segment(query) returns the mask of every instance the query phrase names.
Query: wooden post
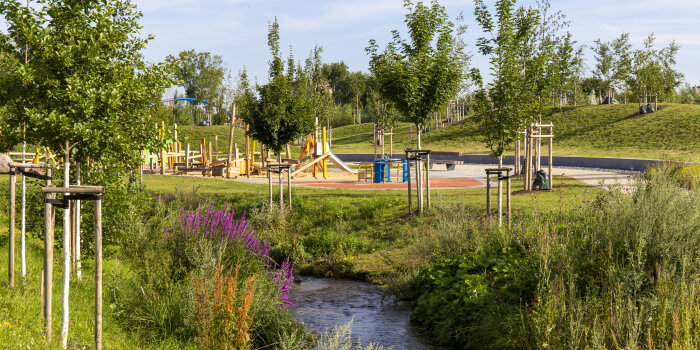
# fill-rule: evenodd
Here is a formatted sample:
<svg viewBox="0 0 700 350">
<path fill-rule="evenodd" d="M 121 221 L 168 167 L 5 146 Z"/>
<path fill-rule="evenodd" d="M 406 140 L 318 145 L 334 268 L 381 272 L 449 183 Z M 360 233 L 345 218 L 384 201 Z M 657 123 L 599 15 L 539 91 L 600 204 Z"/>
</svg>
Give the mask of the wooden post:
<svg viewBox="0 0 700 350">
<path fill-rule="evenodd" d="M 549 146 L 548 157 L 548 165 L 549 181 L 550 189 L 552 189 L 553 183 L 552 164 L 553 166 L 553 156 L 552 152 L 553 148 L 553 126 L 549 126 L 549 133 L 551 136 L 549 139 L 548 148 Z"/>
<path fill-rule="evenodd" d="M 247 178 L 250 178 L 250 172 L 251 168 L 250 163 L 250 149 L 249 124 L 245 123 L 245 152 L 246 174 Z"/>
<path fill-rule="evenodd" d="M 429 176 L 430 170 L 430 158 L 429 154 L 430 153 L 426 154 L 426 182 L 427 202 L 427 207 L 429 211 L 431 207 L 430 192 L 430 174 Z"/>
<path fill-rule="evenodd" d="M 423 199 L 422 197 L 423 191 L 422 176 L 423 178 L 422 171 L 422 160 L 417 154 L 416 156 L 416 178 L 417 192 L 418 206 L 418 210 L 419 214 L 422 214 L 423 210 Z"/>
<path fill-rule="evenodd" d="M 279 186 L 279 191 L 280 200 L 279 198 L 280 206 L 280 210 L 284 209 L 284 205 L 283 207 L 284 202 L 283 183 L 282 171 L 281 166 L 281 151 L 278 156 L 278 160 L 279 172 L 278 176 Z"/>
<path fill-rule="evenodd" d="M 520 164 L 520 147 L 521 149 L 519 135 L 516 135 L 515 141 L 515 145 L 514 164 L 515 172 L 513 172 L 517 175 Z"/>
<path fill-rule="evenodd" d="M 213 164 L 215 159 L 214 160 L 212 149 L 212 143 L 213 142 L 209 141 L 208 146 L 208 161 L 210 168 Z"/>
<path fill-rule="evenodd" d="M 15 239 L 15 213 L 16 179 L 15 172 L 17 168 L 11 167 L 10 166 L 9 196 L 9 223 L 8 234 L 9 240 L 8 244 L 9 248 L 8 257 L 8 279 L 10 289 L 14 288 L 14 269 Z"/>
<path fill-rule="evenodd" d="M 231 173 L 232 161 L 234 146 L 234 139 L 235 121 L 236 105 L 232 103 L 231 112 L 231 118 L 229 134 L 228 150 L 227 159 L 227 166 L 226 177 L 229 178 L 231 177 Z"/>
<path fill-rule="evenodd" d="M 373 125 L 373 136 L 374 152 L 374 156 L 373 160 L 377 160 L 377 125 L 375 122 Z"/>
<path fill-rule="evenodd" d="M 95 248 L 95 348 L 98 350 L 102 350 L 102 214 L 101 207 L 102 201 L 101 198 L 95 201 L 94 206 L 94 226 Z"/>
<path fill-rule="evenodd" d="M 322 148 L 324 155 L 328 152 L 327 147 L 327 140 L 326 127 L 323 127 L 322 130 L 323 134 L 322 135 L 322 139 L 323 145 L 322 143 Z M 325 157 L 322 161 L 323 171 L 323 175 L 324 179 L 327 179 L 327 161 Z"/>
<path fill-rule="evenodd" d="M 272 186 L 271 173 L 270 169 L 268 169 L 267 174 L 268 179 L 269 195 L 269 200 L 270 210 L 272 207 L 273 201 Z"/>
<path fill-rule="evenodd" d="M 62 296 L 61 340 L 64 350 L 67 346 L 69 325 L 70 319 L 69 298 L 70 284 L 70 276 L 71 270 L 70 259 L 71 251 L 66 247 L 70 247 L 70 228 L 71 224 L 69 211 L 70 207 L 70 201 L 68 201 L 69 208 L 63 208 L 63 273 Z M 64 178 L 63 187 L 68 188 L 70 185 L 70 146 L 68 141 L 66 141 L 64 151 L 65 151 L 64 162 Z M 70 193 L 64 192 L 64 196 Z"/>
<path fill-rule="evenodd" d="M 218 147 L 218 135 L 214 135 L 214 153 L 218 153 L 219 152 Z"/>
<path fill-rule="evenodd" d="M 289 168 L 287 168 L 287 183 L 288 189 L 287 187 L 288 195 L 288 203 L 290 211 L 292 210 L 292 195 L 291 172 L 291 167 Z"/>
<path fill-rule="evenodd" d="M 186 176 L 188 174 L 188 170 L 190 166 L 190 144 L 188 143 L 186 143 L 185 158 L 185 170 L 184 172 Z"/>
<path fill-rule="evenodd" d="M 507 193 L 506 197 L 507 205 L 507 215 L 508 229 L 511 229 L 511 178 L 510 169 L 508 169 L 507 172 L 507 188 L 506 186 Z"/>
<path fill-rule="evenodd" d="M 174 123 L 174 135 L 173 133 L 174 140 L 174 144 L 176 144 L 178 140 L 178 130 L 177 125 L 178 124 Z"/>
<path fill-rule="evenodd" d="M 391 128 L 390 131 L 390 158 L 393 158 L 393 128 Z"/>
<path fill-rule="evenodd" d="M 75 204 L 75 237 L 76 247 L 75 251 L 76 263 L 76 274 L 79 281 L 82 277 L 81 264 L 81 201 L 76 199 Z M 81 179 L 80 162 L 76 162 L 76 185 L 81 186 Z"/>
<path fill-rule="evenodd" d="M 161 166 L 160 171 L 162 176 L 163 175 L 165 174 L 165 166 L 166 162 L 165 157 L 165 150 L 161 148 L 160 153 L 160 162 Z"/>
<path fill-rule="evenodd" d="M 409 214 L 412 214 L 412 199 L 411 178 L 411 174 L 410 159 L 408 159 L 408 153 L 406 153 L 407 171 L 407 175 L 408 195 L 408 206 Z"/>
<path fill-rule="evenodd" d="M 45 236 L 44 243 L 44 281 L 45 285 L 44 302 L 44 327 L 47 342 L 51 342 L 52 334 L 52 301 L 53 279 L 53 259 L 55 219 L 55 209 L 52 204 L 48 203 L 48 200 L 52 200 L 56 198 L 56 193 L 45 193 L 44 218 L 44 232 Z"/>
<path fill-rule="evenodd" d="M 486 196 L 487 198 L 486 203 L 486 207 L 488 223 L 490 224 L 491 220 L 491 189 L 490 178 L 490 174 L 491 173 L 487 172 L 486 181 Z"/>
</svg>

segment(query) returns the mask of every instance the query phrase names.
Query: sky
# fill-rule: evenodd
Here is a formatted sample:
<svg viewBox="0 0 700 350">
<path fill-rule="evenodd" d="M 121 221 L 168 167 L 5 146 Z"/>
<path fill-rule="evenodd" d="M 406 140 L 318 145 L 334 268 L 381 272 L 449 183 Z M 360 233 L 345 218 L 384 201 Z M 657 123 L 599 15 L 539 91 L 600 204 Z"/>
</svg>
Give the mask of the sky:
<svg viewBox="0 0 700 350">
<path fill-rule="evenodd" d="M 267 69 L 270 58 L 266 38 L 268 25 L 277 16 L 280 26 L 280 42 L 285 58 L 292 51 L 296 59 L 304 60 L 315 45 L 323 47 L 323 62 L 345 62 L 352 71 L 368 72 L 368 57 L 364 50 L 370 39 L 375 38 L 383 48 L 389 40 L 393 29 L 403 30 L 406 11 L 401 0 L 132 0 L 143 13 L 141 33 L 148 33 L 155 36 L 143 53 L 151 62 L 162 61 L 167 55 L 190 49 L 209 52 L 221 56 L 234 77 L 244 66 L 251 77 L 256 77 L 259 82 L 267 82 Z M 684 81 L 700 86 L 700 0 L 609 0 L 605 1 L 551 0 L 552 10 L 563 10 L 571 24 L 568 28 L 579 45 L 591 46 L 596 39 L 609 41 L 628 31 L 633 48 L 640 48 L 647 35 L 654 33 L 657 47 L 662 49 L 674 39 L 680 46 L 677 69 L 685 75 Z M 472 0 L 440 0 L 453 20 L 462 13 L 468 28 L 464 38 L 472 55 L 471 66 L 487 71 L 488 60 L 477 52 L 474 43 L 483 34 L 474 20 Z M 590 48 L 585 50 L 589 73 L 595 65 Z M 532 0 L 521 0 L 520 4 L 533 5 Z M 494 0 L 485 0 L 492 10 Z M 0 19 L 0 29 L 5 27 Z"/>
</svg>

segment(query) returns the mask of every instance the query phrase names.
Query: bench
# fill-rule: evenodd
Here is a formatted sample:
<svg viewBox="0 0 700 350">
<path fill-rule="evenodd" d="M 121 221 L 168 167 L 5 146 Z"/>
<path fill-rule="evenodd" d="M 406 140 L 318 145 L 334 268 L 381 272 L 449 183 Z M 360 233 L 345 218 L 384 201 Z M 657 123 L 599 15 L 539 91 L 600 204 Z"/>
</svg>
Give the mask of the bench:
<svg viewBox="0 0 700 350">
<path fill-rule="evenodd" d="M 456 165 L 460 165 L 465 163 L 463 161 L 451 160 L 430 160 L 429 169 L 432 170 L 434 164 L 445 164 L 447 172 L 448 171 L 452 171 L 456 169 Z"/>
</svg>

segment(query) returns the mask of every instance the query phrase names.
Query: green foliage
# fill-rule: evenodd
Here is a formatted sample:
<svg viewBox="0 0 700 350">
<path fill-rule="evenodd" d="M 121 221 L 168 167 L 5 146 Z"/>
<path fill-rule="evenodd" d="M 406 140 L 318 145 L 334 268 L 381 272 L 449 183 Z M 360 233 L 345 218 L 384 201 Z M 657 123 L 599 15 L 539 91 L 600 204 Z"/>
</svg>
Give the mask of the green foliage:
<svg viewBox="0 0 700 350">
<path fill-rule="evenodd" d="M 174 79 L 178 81 L 178 85 L 184 88 L 186 97 L 192 97 L 200 101 L 205 100 L 211 103 L 204 105 L 207 111 L 214 114 L 212 118 L 213 124 L 221 125 L 229 117 L 225 110 L 226 98 L 229 92 L 226 83 L 229 73 L 223 62 L 222 56 L 214 55 L 209 52 L 197 52 L 194 50 L 184 50 L 179 53 L 177 57 L 169 55 L 165 58 L 173 67 Z M 218 107 L 215 111 L 212 103 Z"/>
<path fill-rule="evenodd" d="M 596 63 L 593 73 L 596 77 L 602 80 L 603 84 L 601 87 L 614 86 L 620 90 L 624 90 L 622 85 L 626 83 L 629 75 L 632 69 L 632 60 L 631 45 L 629 42 L 629 33 L 622 33 L 619 37 L 609 42 L 605 42 L 598 38 L 590 49 L 593 51 Z"/>
<path fill-rule="evenodd" d="M 144 107 L 160 99 L 163 89 L 171 85 L 166 64 L 147 64 L 143 59 L 141 51 L 152 37 L 143 38 L 136 33 L 141 28 L 137 22 L 141 15 L 128 0 L 66 2 L 55 0 L 47 0 L 40 8 L 25 7 L 23 2 L 14 0 L 0 1 L 0 11 L 8 23 L 8 35 L 0 39 L 0 49 L 3 65 L 14 67 L 5 71 L 0 81 L 0 93 L 6 112 L 1 129 L 4 136 L 18 141 L 22 134 L 22 124 L 27 123 L 26 139 L 28 143 L 51 147 L 54 151 L 64 148 L 65 142 L 79 145 L 75 157 L 79 160 L 91 159 L 96 164 L 123 164 L 128 168 L 134 168 L 139 164 L 138 149 L 157 149 L 157 140 L 152 118 Z M 29 53 L 25 64 L 25 47 Z"/>
<path fill-rule="evenodd" d="M 257 95 L 253 93 L 247 82 L 243 82 L 244 87 L 243 120 L 250 125 L 250 135 L 264 144 L 271 150 L 279 154 L 287 144 L 299 137 L 312 131 L 314 127 L 313 111 L 314 106 L 309 96 L 309 75 L 302 68 L 294 63 L 293 55 L 288 58 L 286 73 L 280 56 L 279 41 L 279 27 L 277 19 L 269 26 L 268 43 L 272 57 L 269 70 L 269 82 L 265 85 L 256 85 Z"/>
<path fill-rule="evenodd" d="M 648 172 L 631 188 L 617 188 L 594 197 L 583 197 L 577 209 L 523 217 L 513 230 L 494 230 L 484 238 L 475 238 L 482 235 L 465 235 L 462 243 L 463 255 L 448 255 L 420 273 L 415 283 L 416 303 L 413 320 L 425 325 L 436 339 L 463 348 L 696 348 L 700 343 L 697 331 L 700 317 L 700 192 L 679 186 L 675 175 L 681 167 L 661 167 Z"/>
<path fill-rule="evenodd" d="M 654 48 L 655 36 L 652 34 L 645 39 L 643 48 L 634 51 L 632 69 L 627 81 L 627 85 L 635 97 L 644 94 L 658 94 L 659 99 L 664 100 L 670 100 L 675 93 L 675 89 L 680 85 L 683 75 L 674 69 L 676 62 L 676 56 L 680 48 L 674 40 L 666 47 L 660 50 Z"/>
<path fill-rule="evenodd" d="M 568 47 L 560 47 L 560 54 L 555 56 L 558 31 L 566 24 L 562 22 L 563 14 L 559 12 L 549 15 L 549 2 L 538 3 L 538 8 L 515 7 L 515 1 L 511 0 L 497 1 L 494 15 L 490 14 L 483 1 L 476 1 L 475 16 L 478 23 L 489 37 L 483 37 L 477 40 L 477 46 L 482 54 L 490 57 L 491 73 L 494 81 L 485 87 L 480 71 L 472 69 L 472 77 L 479 87 L 474 96 L 474 114 L 481 124 L 481 135 L 494 156 L 500 157 L 517 136 L 518 131 L 526 125 L 547 113 L 546 102 L 551 96 L 552 89 L 561 88 L 564 81 L 568 80 L 575 65 L 575 57 L 569 53 L 572 44 L 568 41 Z"/>
<path fill-rule="evenodd" d="M 460 37 L 464 29 L 461 27 L 455 32 L 453 23 L 449 21 L 445 8 L 435 0 L 428 5 L 418 1 L 415 5 L 409 0 L 405 0 L 404 5 L 409 12 L 405 20 L 409 35 L 409 41 L 402 39 L 397 30 L 392 31 L 393 39 L 382 52 L 374 39 L 370 40 L 369 45 L 365 50 L 370 56 L 370 70 L 374 76 L 379 91 L 388 99 L 394 103 L 396 108 L 417 126 L 424 126 L 432 113 L 445 104 L 456 95 L 464 76 L 468 57 L 463 52 L 464 45 Z M 418 148 L 420 148 L 420 132 L 418 132 Z"/>
<path fill-rule="evenodd" d="M 412 321 L 427 327 L 432 337 L 439 340 L 444 345 L 456 345 L 461 348 L 492 347 L 510 347 L 507 326 L 517 314 L 520 305 L 532 299 L 537 286 L 537 281 L 534 274 L 535 267 L 518 246 L 510 245 L 500 248 L 486 247 L 482 250 L 453 259 L 448 259 L 435 264 L 421 273 L 415 287 L 419 294 L 411 317 Z M 499 318 L 493 317 L 500 314 Z"/>
</svg>

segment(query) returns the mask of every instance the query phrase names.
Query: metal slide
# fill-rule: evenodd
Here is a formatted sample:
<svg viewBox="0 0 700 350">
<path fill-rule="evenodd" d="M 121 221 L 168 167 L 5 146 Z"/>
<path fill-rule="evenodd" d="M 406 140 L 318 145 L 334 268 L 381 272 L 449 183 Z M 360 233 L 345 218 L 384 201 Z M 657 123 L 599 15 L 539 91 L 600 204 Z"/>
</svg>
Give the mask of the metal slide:
<svg viewBox="0 0 700 350">
<path fill-rule="evenodd" d="M 338 167 L 347 172 L 354 173 L 352 174 L 357 174 L 357 170 L 354 170 L 349 167 L 343 162 L 334 154 L 330 152 L 328 152 L 328 159 Z"/>
</svg>

